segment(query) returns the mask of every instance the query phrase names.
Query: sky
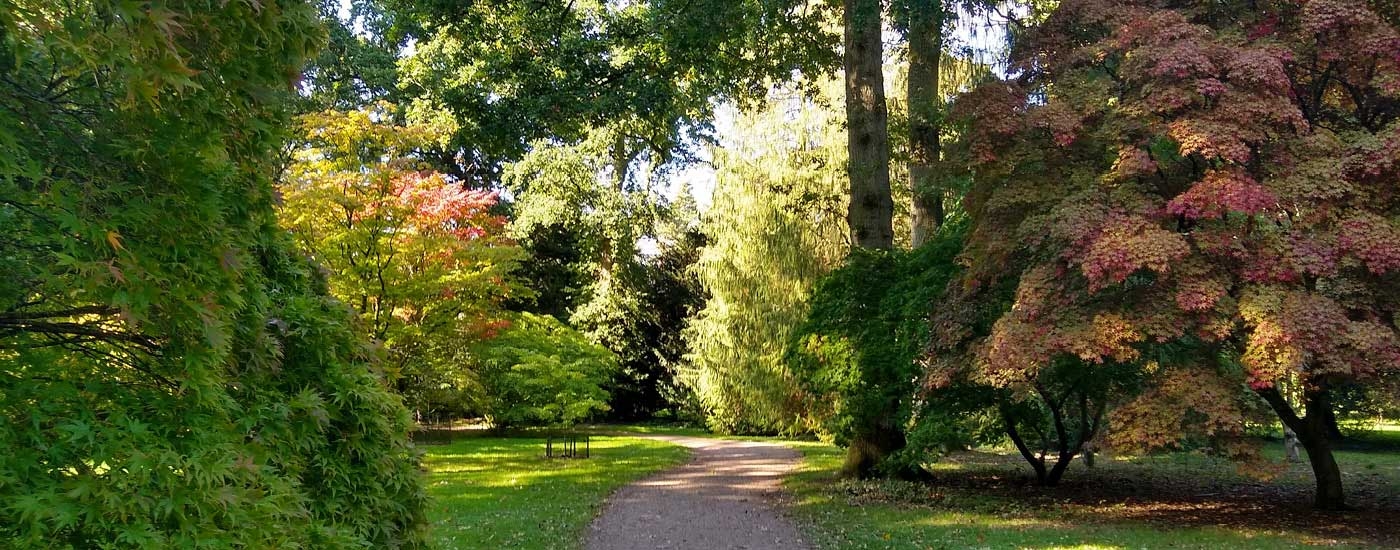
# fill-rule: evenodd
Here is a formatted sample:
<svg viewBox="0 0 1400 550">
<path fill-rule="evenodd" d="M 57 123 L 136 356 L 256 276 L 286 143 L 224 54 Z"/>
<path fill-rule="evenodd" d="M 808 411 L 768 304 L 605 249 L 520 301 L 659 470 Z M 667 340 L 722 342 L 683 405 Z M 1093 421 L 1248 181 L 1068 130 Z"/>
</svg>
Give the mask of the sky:
<svg viewBox="0 0 1400 550">
<path fill-rule="evenodd" d="M 666 194 L 668 198 L 673 200 L 684 184 L 688 183 L 701 212 L 706 212 L 710 207 L 716 182 L 716 174 L 709 149 L 704 147 L 697 155 L 702 159 L 677 171 L 668 178 Z M 1004 21 L 1000 20 L 991 21 L 980 17 L 961 17 L 954 27 L 950 43 L 953 47 L 966 47 L 976 52 L 998 51 L 1005 42 Z M 727 147 L 727 139 L 731 134 L 738 112 L 734 105 L 726 102 L 716 105 L 714 127 L 720 148 Z M 886 28 L 884 36 L 887 63 L 897 62 L 898 46 L 902 40 L 892 29 Z M 888 88 L 891 83 L 887 80 L 887 96 L 902 95 L 903 91 Z M 1005 69 L 998 66 L 996 70 L 1000 73 Z"/>
</svg>

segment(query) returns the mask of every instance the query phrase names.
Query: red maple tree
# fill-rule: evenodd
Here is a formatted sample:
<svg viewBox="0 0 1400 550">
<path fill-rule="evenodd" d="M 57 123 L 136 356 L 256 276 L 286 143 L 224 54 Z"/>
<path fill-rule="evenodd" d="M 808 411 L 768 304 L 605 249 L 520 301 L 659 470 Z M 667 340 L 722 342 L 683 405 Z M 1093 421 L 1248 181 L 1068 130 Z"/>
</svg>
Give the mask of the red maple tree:
<svg viewBox="0 0 1400 550">
<path fill-rule="evenodd" d="M 970 92 L 957 106 L 972 128 L 961 151 L 975 172 L 976 187 L 966 201 L 975 221 L 965 256 L 969 265 L 964 285 L 937 319 L 932 380 L 948 380 L 947 366 L 971 356 L 980 377 L 1008 387 L 1026 383 L 1049 364 L 1067 357 L 1091 365 L 1136 365 L 1146 382 L 1133 401 L 1114 410 L 1110 443 L 1140 447 L 1167 447 L 1191 431 L 1214 438 L 1233 454 L 1248 454 L 1240 439 L 1249 392 L 1260 396 L 1304 443 L 1317 480 L 1317 507 L 1345 508 L 1340 475 L 1326 430 L 1334 387 L 1400 372 L 1400 338 L 1395 327 L 1400 291 L 1400 34 L 1395 3 L 1336 0 L 1226 2 L 1065 0 L 1044 23 L 1026 31 L 1014 56 L 1016 75 Z M 992 324 L 980 328 L 956 315 L 993 300 L 997 281 L 1011 281 L 1016 293 Z M 1278 390 L 1289 379 L 1302 386 L 1302 412 Z"/>
</svg>

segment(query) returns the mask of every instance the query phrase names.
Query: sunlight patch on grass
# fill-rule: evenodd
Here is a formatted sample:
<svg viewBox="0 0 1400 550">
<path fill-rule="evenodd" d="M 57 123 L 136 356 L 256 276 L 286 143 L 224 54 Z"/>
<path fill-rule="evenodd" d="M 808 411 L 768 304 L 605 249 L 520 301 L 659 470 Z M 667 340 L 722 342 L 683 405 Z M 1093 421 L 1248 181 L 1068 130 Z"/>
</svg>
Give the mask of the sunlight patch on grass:
<svg viewBox="0 0 1400 550">
<path fill-rule="evenodd" d="M 427 489 L 433 499 L 429 513 L 435 547 L 443 549 L 566 549 L 579 547 L 586 527 L 608 495 L 621 486 L 684 461 L 689 452 L 682 447 L 663 442 L 636 438 L 597 436 L 592 439 L 591 459 L 544 459 L 544 438 L 465 437 L 447 445 L 425 447 L 424 467 L 428 470 Z"/>
</svg>

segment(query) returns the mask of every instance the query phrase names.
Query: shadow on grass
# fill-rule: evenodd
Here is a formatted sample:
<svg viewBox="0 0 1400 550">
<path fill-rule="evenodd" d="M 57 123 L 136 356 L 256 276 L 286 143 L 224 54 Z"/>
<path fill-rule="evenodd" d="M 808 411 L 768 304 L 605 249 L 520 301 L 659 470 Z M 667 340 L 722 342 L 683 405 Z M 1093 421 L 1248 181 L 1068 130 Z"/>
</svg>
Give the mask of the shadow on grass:
<svg viewBox="0 0 1400 550">
<path fill-rule="evenodd" d="M 1311 479 L 1292 471 L 1273 483 L 1259 482 L 1236 474 L 1232 464 L 1195 457 L 1129 461 L 1102 460 L 1094 470 L 1077 464 L 1060 488 L 1036 487 L 1018 457 L 996 453 L 961 453 L 937 464 L 933 483 L 837 480 L 835 476 L 841 457 L 835 448 L 817 445 L 800 445 L 807 458 L 804 471 L 789 482 L 796 496 L 793 508 L 811 524 L 824 548 L 931 548 L 948 547 L 1043 548 L 1289 548 L 1322 545 L 1394 548 L 1400 541 L 1399 511 L 1391 507 L 1395 476 L 1348 475 L 1356 500 L 1373 508 L 1349 514 L 1320 514 L 1309 510 Z M 1342 461 L 1352 465 L 1371 457 L 1342 454 Z"/>
</svg>

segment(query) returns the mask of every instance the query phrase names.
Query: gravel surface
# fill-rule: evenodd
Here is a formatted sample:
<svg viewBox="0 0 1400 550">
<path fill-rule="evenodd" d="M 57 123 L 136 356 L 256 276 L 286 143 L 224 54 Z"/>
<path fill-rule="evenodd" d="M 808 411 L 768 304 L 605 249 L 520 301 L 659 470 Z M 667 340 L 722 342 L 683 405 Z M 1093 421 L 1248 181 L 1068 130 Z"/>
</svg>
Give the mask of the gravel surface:
<svg viewBox="0 0 1400 550">
<path fill-rule="evenodd" d="M 647 436 L 692 448 L 693 458 L 689 463 L 627 486 L 612 496 L 588 532 L 586 547 L 591 550 L 698 549 L 745 549 L 804 550 L 808 547 L 793 523 L 781 513 L 775 499 L 781 494 L 781 476 L 797 466 L 800 454 L 791 449 L 774 443 L 734 441 L 678 436 Z"/>
</svg>

